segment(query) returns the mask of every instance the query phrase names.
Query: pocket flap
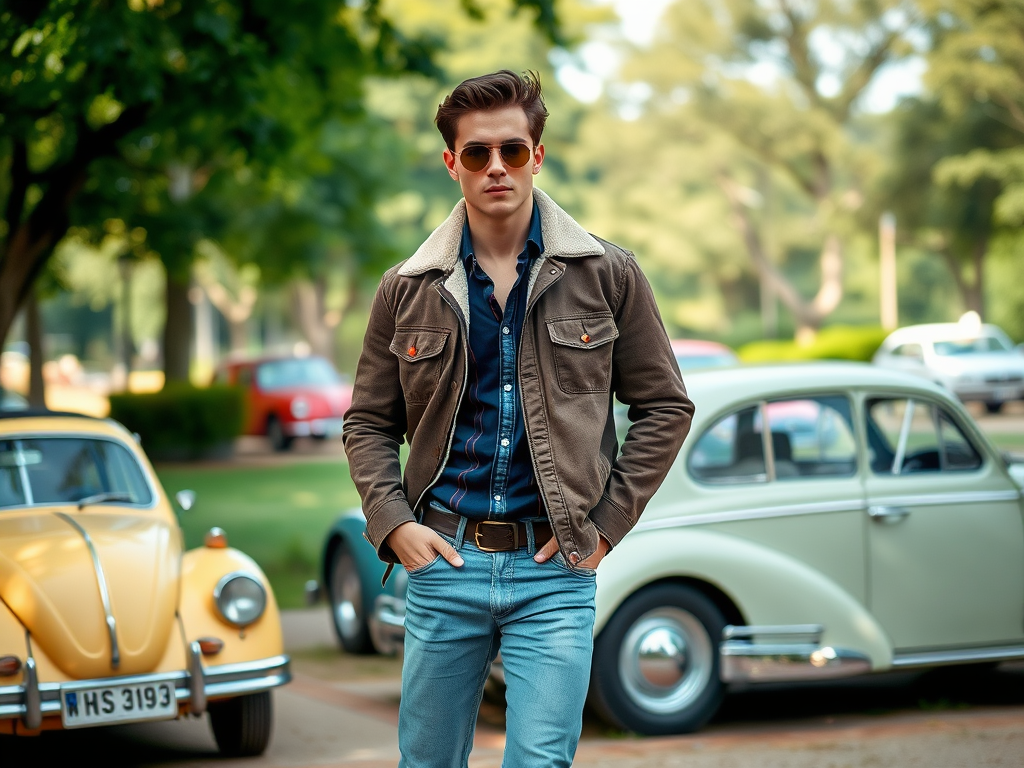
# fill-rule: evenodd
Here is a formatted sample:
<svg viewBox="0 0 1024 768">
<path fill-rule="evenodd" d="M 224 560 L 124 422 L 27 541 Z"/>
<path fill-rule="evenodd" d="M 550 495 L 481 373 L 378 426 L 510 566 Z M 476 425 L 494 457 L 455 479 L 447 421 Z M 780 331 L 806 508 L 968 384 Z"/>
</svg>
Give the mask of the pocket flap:
<svg viewBox="0 0 1024 768">
<path fill-rule="evenodd" d="M 619 335 L 613 316 L 608 315 L 593 316 L 559 319 L 553 319 L 546 321 L 550 338 L 553 343 L 582 349 L 589 349 L 601 346 L 616 339 Z"/>
<path fill-rule="evenodd" d="M 396 331 L 389 349 L 396 355 L 408 362 L 416 362 L 434 357 L 441 353 L 450 331 L 444 330 L 409 328 L 401 328 Z"/>
</svg>

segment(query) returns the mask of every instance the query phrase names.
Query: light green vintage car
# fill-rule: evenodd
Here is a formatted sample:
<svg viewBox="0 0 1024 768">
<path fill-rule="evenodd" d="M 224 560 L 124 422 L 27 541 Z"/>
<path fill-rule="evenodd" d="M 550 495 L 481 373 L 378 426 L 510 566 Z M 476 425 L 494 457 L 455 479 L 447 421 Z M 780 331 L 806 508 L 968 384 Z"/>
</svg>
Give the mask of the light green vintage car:
<svg viewBox="0 0 1024 768">
<path fill-rule="evenodd" d="M 715 713 L 729 685 L 831 678 L 890 670 L 1024 658 L 1024 465 L 1012 464 L 987 441 L 959 402 L 944 390 L 917 377 L 864 365 L 836 363 L 735 369 L 689 373 L 685 381 L 697 409 L 690 434 L 671 473 L 635 528 L 602 564 L 598 572 L 596 640 L 590 700 L 607 719 L 625 728 L 648 734 L 686 732 L 699 728 Z"/>
</svg>

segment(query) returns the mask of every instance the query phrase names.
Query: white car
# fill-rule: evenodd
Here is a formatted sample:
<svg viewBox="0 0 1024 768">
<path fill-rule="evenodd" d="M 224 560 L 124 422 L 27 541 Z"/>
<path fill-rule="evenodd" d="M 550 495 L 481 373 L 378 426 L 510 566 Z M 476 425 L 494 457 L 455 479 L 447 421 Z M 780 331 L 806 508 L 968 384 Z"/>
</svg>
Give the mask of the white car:
<svg viewBox="0 0 1024 768">
<path fill-rule="evenodd" d="M 888 336 L 872 359 L 876 365 L 922 376 L 948 389 L 963 401 L 982 401 L 990 413 L 998 412 L 1005 402 L 1024 398 L 1024 355 L 998 326 L 981 323 L 976 314 L 968 313 L 960 322 L 917 325 L 899 329 Z"/>
</svg>

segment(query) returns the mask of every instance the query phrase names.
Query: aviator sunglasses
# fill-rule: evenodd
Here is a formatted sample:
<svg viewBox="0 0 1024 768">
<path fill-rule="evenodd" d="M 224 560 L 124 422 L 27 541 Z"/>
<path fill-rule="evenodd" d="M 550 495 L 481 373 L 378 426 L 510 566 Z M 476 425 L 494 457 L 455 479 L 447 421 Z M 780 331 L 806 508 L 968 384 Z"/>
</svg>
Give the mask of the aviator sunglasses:
<svg viewBox="0 0 1024 768">
<path fill-rule="evenodd" d="M 478 172 L 482 170 L 489 164 L 492 150 L 498 149 L 503 163 L 510 168 L 520 168 L 526 165 L 531 159 L 532 149 L 524 143 L 506 143 L 499 145 L 473 145 L 465 148 L 457 154 L 463 167 L 470 172 Z"/>
</svg>

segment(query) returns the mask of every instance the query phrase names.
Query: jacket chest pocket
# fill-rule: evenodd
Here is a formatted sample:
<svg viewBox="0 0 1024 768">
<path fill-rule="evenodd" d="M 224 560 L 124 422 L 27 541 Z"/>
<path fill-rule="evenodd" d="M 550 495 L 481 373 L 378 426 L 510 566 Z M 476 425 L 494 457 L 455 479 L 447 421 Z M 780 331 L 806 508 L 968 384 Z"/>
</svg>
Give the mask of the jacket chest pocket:
<svg viewBox="0 0 1024 768">
<path fill-rule="evenodd" d="M 574 394 L 609 392 L 611 383 L 613 342 L 619 334 L 612 315 L 590 315 L 581 317 L 549 319 L 546 323 L 553 351 L 557 382 L 564 393 Z"/>
<path fill-rule="evenodd" d="M 442 358 L 441 354 L 449 336 L 449 331 L 424 328 L 397 328 L 389 350 L 399 358 L 399 371 L 401 384 L 405 398 L 408 403 L 422 404 L 428 402 L 436 390 L 441 372 Z"/>
</svg>

